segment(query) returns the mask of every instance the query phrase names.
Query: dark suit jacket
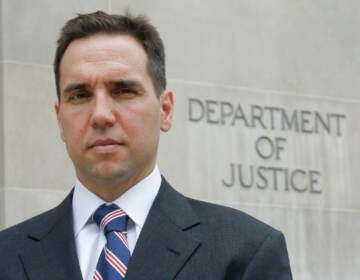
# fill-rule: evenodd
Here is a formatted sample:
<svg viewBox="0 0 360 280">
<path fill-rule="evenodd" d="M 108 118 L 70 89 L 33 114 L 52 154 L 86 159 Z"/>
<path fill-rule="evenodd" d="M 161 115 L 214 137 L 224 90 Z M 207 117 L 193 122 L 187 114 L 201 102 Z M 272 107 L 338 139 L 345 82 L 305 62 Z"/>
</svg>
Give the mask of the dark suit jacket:
<svg viewBox="0 0 360 280">
<path fill-rule="evenodd" d="M 161 187 L 148 216 L 138 240 L 129 264 L 126 279 L 131 280 L 171 279 L 184 280 L 198 279 L 205 280 L 233 279 L 254 280 L 265 280 L 270 279 L 279 280 L 292 279 L 284 237 L 280 232 L 240 211 L 187 198 L 178 193 L 163 179 Z M 0 232 L 0 280 L 66 280 L 82 280 L 76 252 L 72 220 L 72 192 L 59 206 L 47 212 L 15 226 Z"/>
</svg>

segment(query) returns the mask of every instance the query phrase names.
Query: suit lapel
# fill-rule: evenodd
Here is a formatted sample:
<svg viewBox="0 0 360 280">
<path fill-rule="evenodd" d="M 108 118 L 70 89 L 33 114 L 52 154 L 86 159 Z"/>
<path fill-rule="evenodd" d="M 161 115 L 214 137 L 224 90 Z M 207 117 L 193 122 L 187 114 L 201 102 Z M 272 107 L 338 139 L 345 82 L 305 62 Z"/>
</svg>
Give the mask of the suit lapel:
<svg viewBox="0 0 360 280">
<path fill-rule="evenodd" d="M 126 278 L 127 280 L 156 279 L 173 279 L 193 254 L 196 249 L 200 246 L 200 240 L 196 239 L 191 233 L 191 229 L 199 225 L 199 220 L 185 198 L 170 187 L 163 177 L 161 187 L 142 230 L 130 261 Z"/>
<path fill-rule="evenodd" d="M 126 278 L 128 280 L 173 279 L 194 253 L 200 245 L 200 241 L 192 233 L 192 229 L 198 227 L 200 223 L 198 218 L 185 198 L 169 186 L 163 177 L 161 187 L 142 230 L 130 261 Z M 61 280 L 66 279 L 81 280 L 82 278 L 77 258 L 73 231 L 72 202 L 72 192 L 63 202 L 42 220 L 33 226 L 33 230 L 28 233 L 28 246 L 18 253 L 29 280 Z"/>
<path fill-rule="evenodd" d="M 20 258 L 23 263 L 25 270 L 29 280 L 62 279 L 71 279 L 78 280 L 82 279 L 75 248 L 75 244 L 72 221 L 72 192 L 60 205 L 49 213 L 44 220 L 33 226 L 33 230 L 28 233 L 28 246 L 20 252 Z"/>
</svg>

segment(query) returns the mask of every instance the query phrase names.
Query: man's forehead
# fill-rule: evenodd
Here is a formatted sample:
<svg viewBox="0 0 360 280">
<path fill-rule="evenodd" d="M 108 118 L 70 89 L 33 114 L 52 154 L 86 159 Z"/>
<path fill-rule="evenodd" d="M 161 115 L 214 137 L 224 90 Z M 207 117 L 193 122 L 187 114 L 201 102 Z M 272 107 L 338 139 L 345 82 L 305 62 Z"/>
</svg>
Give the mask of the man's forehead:
<svg viewBox="0 0 360 280">
<path fill-rule="evenodd" d="M 90 37 L 74 40 L 68 47 L 61 62 L 60 67 L 61 77 L 71 74 L 81 75 L 81 73 L 87 74 L 87 72 L 91 70 L 95 75 L 97 71 L 100 74 L 104 74 L 114 76 L 109 78 L 117 80 L 117 75 L 121 74 L 125 75 L 132 72 L 147 73 L 147 57 L 145 52 L 139 43 L 134 39 L 127 35 L 98 35 Z"/>
<path fill-rule="evenodd" d="M 107 54 L 118 54 L 125 51 L 128 55 L 134 53 L 138 56 L 141 55 L 146 61 L 147 57 L 145 50 L 142 45 L 133 37 L 129 35 L 123 34 L 97 34 L 88 37 L 75 39 L 68 46 L 64 54 L 65 57 L 69 52 L 79 55 L 86 54 L 88 55 L 95 54 L 97 51 L 100 55 L 103 51 Z"/>
</svg>

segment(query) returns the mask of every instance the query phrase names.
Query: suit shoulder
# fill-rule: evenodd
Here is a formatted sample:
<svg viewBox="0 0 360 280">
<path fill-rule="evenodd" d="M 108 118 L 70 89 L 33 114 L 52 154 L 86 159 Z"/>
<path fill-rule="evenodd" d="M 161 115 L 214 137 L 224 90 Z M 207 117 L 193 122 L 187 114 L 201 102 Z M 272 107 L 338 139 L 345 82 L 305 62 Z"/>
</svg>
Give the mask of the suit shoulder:
<svg viewBox="0 0 360 280">
<path fill-rule="evenodd" d="M 30 234 L 34 234 L 36 236 L 40 236 L 51 230 L 54 225 L 61 219 L 67 215 L 72 214 L 68 211 L 72 211 L 72 191 L 59 205 L 54 208 L 26 220 L 16 225 L 10 227 L 0 232 L 0 247 L 4 240 L 15 240 L 20 239 L 26 235 Z"/>
<path fill-rule="evenodd" d="M 202 241 L 204 245 L 212 246 L 216 252 L 221 252 L 225 255 L 232 256 L 240 262 L 248 263 L 260 252 L 264 252 L 278 254 L 285 254 L 288 260 L 286 249 L 285 237 L 281 232 L 269 225 L 239 210 L 232 208 L 215 204 L 192 199 L 188 199 L 188 201 L 194 211 L 199 218 L 201 226 L 201 231 L 197 232 L 197 238 Z"/>
<path fill-rule="evenodd" d="M 0 251 L 6 248 L 11 248 L 8 246 L 20 247 L 25 240 L 28 240 L 28 237 L 38 239 L 50 232 L 56 223 L 60 220 L 64 218 L 71 218 L 72 216 L 70 211 L 72 211 L 72 191 L 65 199 L 61 204 L 54 208 L 43 213 L 33 217 L 18 224 L 10 227 L 0 232 Z"/>
<path fill-rule="evenodd" d="M 198 200 L 194 199 L 188 198 L 189 203 L 192 207 L 203 223 L 204 223 L 215 230 L 226 231 L 231 232 L 235 232 L 239 234 L 252 236 L 262 239 L 266 237 L 271 234 L 281 234 L 280 232 L 271 226 L 244 212 L 233 208 L 216 204 Z"/>
<path fill-rule="evenodd" d="M 12 240 L 18 240 L 20 239 L 26 234 L 33 229 L 36 228 L 51 218 L 54 209 L 52 209 L 33 217 L 26 220 L 22 222 L 0 231 L 0 247 L 3 241 L 8 242 Z"/>
</svg>

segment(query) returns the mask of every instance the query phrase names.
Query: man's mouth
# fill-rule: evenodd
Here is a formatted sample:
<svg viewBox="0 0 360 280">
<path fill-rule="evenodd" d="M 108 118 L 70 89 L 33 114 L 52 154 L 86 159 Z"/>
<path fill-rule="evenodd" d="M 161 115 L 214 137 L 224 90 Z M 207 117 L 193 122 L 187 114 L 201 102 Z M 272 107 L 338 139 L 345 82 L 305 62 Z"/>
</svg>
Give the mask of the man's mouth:
<svg viewBox="0 0 360 280">
<path fill-rule="evenodd" d="M 94 150 L 94 151 L 107 153 L 112 152 L 119 148 L 120 145 L 121 147 L 121 143 L 118 141 L 111 139 L 98 139 L 90 145 L 88 149 Z"/>
</svg>

